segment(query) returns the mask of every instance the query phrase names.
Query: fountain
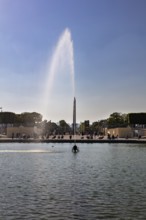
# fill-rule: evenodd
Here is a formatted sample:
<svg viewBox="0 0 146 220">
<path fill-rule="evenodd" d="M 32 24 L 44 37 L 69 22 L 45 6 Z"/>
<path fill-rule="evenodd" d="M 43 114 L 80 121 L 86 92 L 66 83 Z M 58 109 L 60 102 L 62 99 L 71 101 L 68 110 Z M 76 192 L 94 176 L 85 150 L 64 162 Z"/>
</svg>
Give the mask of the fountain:
<svg viewBox="0 0 146 220">
<path fill-rule="evenodd" d="M 46 112 L 44 113 L 46 116 L 50 105 L 49 103 L 52 97 L 52 91 L 54 83 L 54 81 L 56 86 L 55 76 L 59 77 L 61 74 L 62 73 L 66 73 L 66 72 L 70 74 L 71 78 L 72 89 L 73 97 L 75 96 L 75 88 L 74 69 L 74 57 L 73 46 L 73 42 L 71 38 L 71 33 L 69 29 L 67 28 L 66 28 L 60 37 L 53 53 L 49 66 L 47 75 L 48 75 L 45 83 L 46 83 L 45 89 L 44 94 L 45 92 L 44 98 L 45 96 L 44 103 L 45 101 L 44 107 L 45 105 L 45 110 Z"/>
<path fill-rule="evenodd" d="M 73 107 L 73 135 L 76 135 L 76 99 L 74 96 Z"/>
<path fill-rule="evenodd" d="M 73 95 L 74 99 L 73 114 L 73 134 L 75 142 L 76 142 L 76 107 L 75 90 L 75 86 L 74 67 L 74 59 L 73 42 L 71 37 L 71 33 L 69 29 L 67 28 L 66 28 L 63 33 L 60 37 L 57 44 L 52 57 L 49 69 L 48 79 L 46 81 L 46 88 L 45 95 L 46 93 L 45 103 L 49 103 L 48 102 L 51 97 L 51 91 L 54 83 L 54 79 L 56 74 L 60 73 L 60 69 L 67 70 L 65 69 L 66 65 L 69 66 L 69 71 L 71 76 L 72 86 Z M 48 111 L 47 105 L 46 107 L 46 111 Z"/>
</svg>

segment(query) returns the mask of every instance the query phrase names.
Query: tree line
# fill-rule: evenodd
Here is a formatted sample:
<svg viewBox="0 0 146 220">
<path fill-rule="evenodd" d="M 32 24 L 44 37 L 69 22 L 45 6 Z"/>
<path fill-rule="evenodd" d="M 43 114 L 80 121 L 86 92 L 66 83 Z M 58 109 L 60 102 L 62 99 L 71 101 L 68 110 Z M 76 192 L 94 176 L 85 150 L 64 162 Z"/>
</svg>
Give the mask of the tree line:
<svg viewBox="0 0 146 220">
<path fill-rule="evenodd" d="M 26 112 L 19 114 L 18 114 L 11 112 L 0 112 L 0 124 L 12 124 L 16 126 L 22 125 L 27 126 L 34 126 L 36 124 L 41 122 L 42 120 L 42 115 L 36 112 L 31 112 L 33 113 Z"/>
<path fill-rule="evenodd" d="M 72 133 L 72 125 L 69 125 L 65 120 L 61 120 L 57 123 L 45 120 L 43 122 L 42 119 L 43 118 L 41 114 L 36 112 L 26 112 L 19 114 L 18 114 L 11 112 L 0 112 L 0 124 L 5 124 L 5 125 L 9 124 L 13 124 L 13 126 L 21 126 L 19 125 L 28 126 L 36 126 L 42 129 L 44 134 L 46 133 L 53 134 L 54 132 L 57 134 Z M 128 125 L 133 126 L 137 124 L 144 125 L 146 125 L 146 113 L 134 113 L 124 114 L 116 112 L 114 112 L 108 118 L 104 120 L 100 120 L 96 121 L 91 124 L 90 125 L 89 121 L 81 122 L 77 130 L 78 132 L 83 134 L 86 133 L 92 133 L 90 134 L 96 133 L 98 134 L 103 133 L 105 128 L 106 128 L 127 127 Z"/>
</svg>

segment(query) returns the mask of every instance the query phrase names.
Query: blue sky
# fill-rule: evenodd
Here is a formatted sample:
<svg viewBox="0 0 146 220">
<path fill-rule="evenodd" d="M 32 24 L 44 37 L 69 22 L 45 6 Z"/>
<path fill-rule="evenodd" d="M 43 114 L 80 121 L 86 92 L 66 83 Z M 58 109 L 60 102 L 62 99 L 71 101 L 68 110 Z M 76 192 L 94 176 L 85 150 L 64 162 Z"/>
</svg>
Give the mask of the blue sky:
<svg viewBox="0 0 146 220">
<path fill-rule="evenodd" d="M 123 113 L 134 112 L 146 112 L 146 104 L 145 100 L 146 88 L 145 84 L 146 80 L 146 0 L 38 0 L 0 0 L 0 98 L 3 111 L 10 111 L 18 113 L 29 111 L 36 111 L 44 115 L 44 119 L 51 120 L 56 122 L 64 118 L 68 122 L 72 122 L 72 107 L 73 101 L 71 84 L 69 75 L 61 75 L 57 74 L 54 82 L 47 114 L 43 102 L 44 89 L 48 75 L 48 67 L 55 47 L 60 36 L 66 28 L 70 29 L 74 46 L 75 74 L 75 81 L 77 105 L 77 121 L 80 122 L 89 119 L 91 122 L 106 118 L 115 111 Z"/>
</svg>

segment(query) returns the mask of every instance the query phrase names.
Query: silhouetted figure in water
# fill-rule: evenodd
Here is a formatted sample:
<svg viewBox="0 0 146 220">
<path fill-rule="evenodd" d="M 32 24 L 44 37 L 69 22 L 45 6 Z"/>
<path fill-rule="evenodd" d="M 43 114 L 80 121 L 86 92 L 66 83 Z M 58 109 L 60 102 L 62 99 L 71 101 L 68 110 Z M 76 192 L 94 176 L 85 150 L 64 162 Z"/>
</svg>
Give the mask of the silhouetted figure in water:
<svg viewBox="0 0 146 220">
<path fill-rule="evenodd" d="M 75 153 L 79 152 L 79 150 L 77 146 L 75 144 L 72 149 L 72 152 Z"/>
</svg>

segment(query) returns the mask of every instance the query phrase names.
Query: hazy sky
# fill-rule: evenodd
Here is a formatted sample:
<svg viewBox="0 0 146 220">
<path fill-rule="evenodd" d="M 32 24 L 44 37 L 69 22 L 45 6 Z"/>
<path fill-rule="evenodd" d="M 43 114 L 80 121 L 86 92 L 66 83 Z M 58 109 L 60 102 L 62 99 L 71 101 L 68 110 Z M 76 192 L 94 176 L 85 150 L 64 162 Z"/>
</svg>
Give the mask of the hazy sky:
<svg viewBox="0 0 146 220">
<path fill-rule="evenodd" d="M 59 71 L 55 77 L 48 103 L 47 115 L 43 102 L 44 93 L 49 72 L 49 67 L 54 49 L 60 36 L 66 28 L 70 29 L 74 46 L 75 76 L 75 81 L 77 105 L 77 121 L 80 122 L 86 120 L 95 121 L 106 118 L 115 111 L 123 113 L 134 112 L 146 112 L 146 100 L 145 96 L 146 92 L 146 0 L 0 0 L 0 106 L 2 106 L 4 111 L 10 111 L 18 113 L 29 111 L 30 112 L 35 111 L 44 115 L 44 119 L 51 120 L 55 122 L 64 119 L 68 122 L 72 122 L 72 109 L 73 101 L 70 74 L 66 73 L 61 76 Z"/>
</svg>

